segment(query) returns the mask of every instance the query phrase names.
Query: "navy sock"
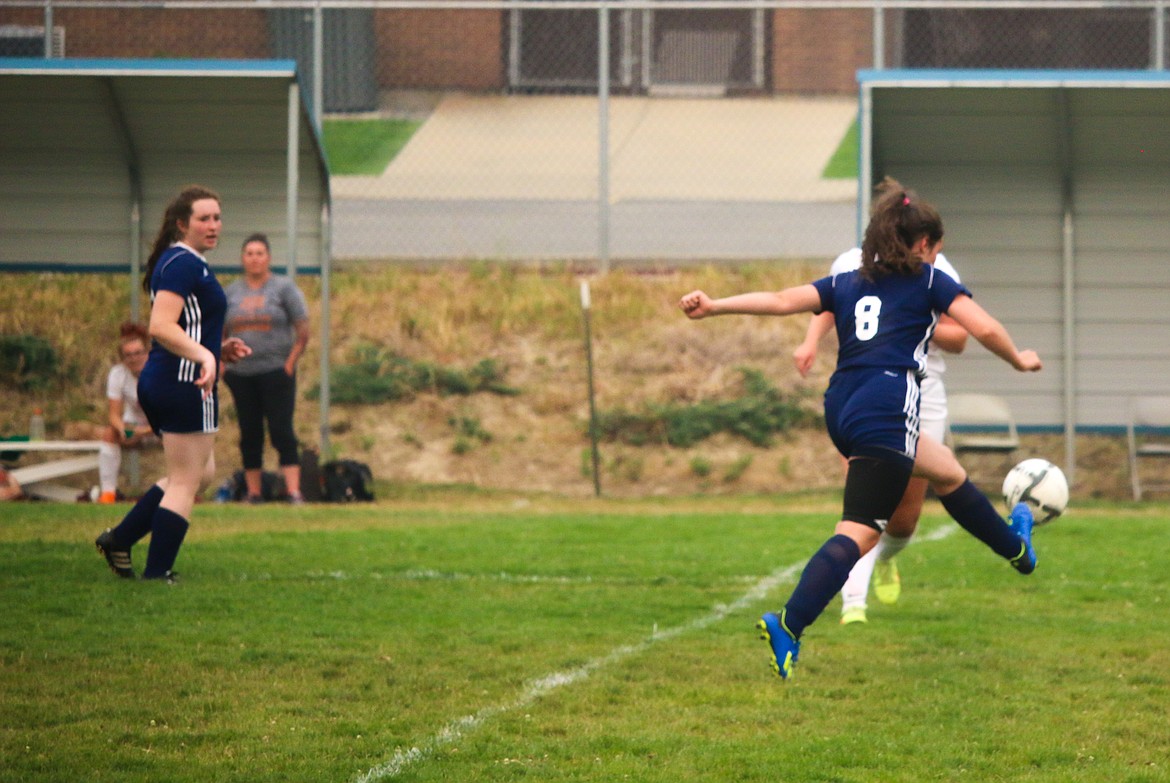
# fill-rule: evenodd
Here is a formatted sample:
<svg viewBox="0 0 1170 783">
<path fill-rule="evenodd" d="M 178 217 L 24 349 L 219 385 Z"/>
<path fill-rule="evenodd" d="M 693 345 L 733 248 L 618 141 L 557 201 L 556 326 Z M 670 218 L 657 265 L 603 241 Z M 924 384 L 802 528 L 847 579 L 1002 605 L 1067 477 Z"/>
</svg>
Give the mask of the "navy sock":
<svg viewBox="0 0 1170 783">
<path fill-rule="evenodd" d="M 1021 552 L 1022 542 L 1019 536 L 999 514 L 988 499 L 968 478 L 964 484 L 953 492 L 939 498 L 946 511 L 966 530 L 1002 557 L 1009 560 L 1018 556 Z"/>
<path fill-rule="evenodd" d="M 796 587 L 785 607 L 785 625 L 795 638 L 799 638 L 807 626 L 812 624 L 845 583 L 851 570 L 860 557 L 860 550 L 856 542 L 846 536 L 838 534 L 827 540 L 808 562 Z"/>
<path fill-rule="evenodd" d="M 146 566 L 143 573 L 143 579 L 164 577 L 173 566 L 189 525 L 185 519 L 173 511 L 160 506 L 153 515 L 150 541 Z"/>
<path fill-rule="evenodd" d="M 128 547 L 132 546 L 148 534 L 151 530 L 153 516 L 163 497 L 163 490 L 156 484 L 151 487 L 136 503 L 125 516 L 119 525 L 111 531 L 116 541 Z"/>
</svg>

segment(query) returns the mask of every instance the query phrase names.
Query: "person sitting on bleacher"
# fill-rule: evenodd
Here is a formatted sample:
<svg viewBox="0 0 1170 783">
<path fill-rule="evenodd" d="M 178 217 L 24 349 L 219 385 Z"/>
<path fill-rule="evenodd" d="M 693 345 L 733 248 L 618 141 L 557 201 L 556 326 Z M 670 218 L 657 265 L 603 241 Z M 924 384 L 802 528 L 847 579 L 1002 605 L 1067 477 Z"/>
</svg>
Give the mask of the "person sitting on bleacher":
<svg viewBox="0 0 1170 783">
<path fill-rule="evenodd" d="M 0 466 L 0 501 L 14 500 L 22 497 L 23 493 L 19 483 L 3 466 Z"/>
<path fill-rule="evenodd" d="M 107 379 L 108 420 L 102 435 L 102 444 L 99 450 L 99 472 L 100 490 L 99 503 L 114 503 L 117 498 L 117 488 L 123 449 L 139 449 L 159 446 L 159 439 L 152 431 L 138 402 L 137 384 L 139 375 L 145 364 L 149 350 L 150 336 L 145 326 L 127 321 L 119 327 L 119 362 L 110 369 Z"/>
</svg>

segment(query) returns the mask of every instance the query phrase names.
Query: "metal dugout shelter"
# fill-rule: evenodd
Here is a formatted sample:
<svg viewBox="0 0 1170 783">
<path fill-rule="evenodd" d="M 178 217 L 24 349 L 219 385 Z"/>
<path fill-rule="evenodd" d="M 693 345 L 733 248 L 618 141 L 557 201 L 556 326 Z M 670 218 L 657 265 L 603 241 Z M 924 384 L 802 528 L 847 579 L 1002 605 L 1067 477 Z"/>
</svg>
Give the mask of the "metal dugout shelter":
<svg viewBox="0 0 1170 783">
<path fill-rule="evenodd" d="M 1123 432 L 1131 396 L 1160 393 L 1170 372 L 1170 200 L 1165 195 L 1170 176 L 1170 147 L 1165 130 L 1170 118 L 1170 73 L 1159 71 L 1057 71 L 872 70 L 859 72 L 859 237 L 863 230 L 873 186 L 888 173 L 940 208 L 946 230 L 945 252 L 979 302 L 1008 327 L 1019 346 L 1037 349 L 1046 366 L 1040 374 L 1018 374 L 972 341 L 965 355 L 948 362 L 946 385 L 951 392 L 992 392 L 1007 398 L 1022 430 L 1063 432 L 1069 478 L 1075 465 L 1075 433 L 1096 431 Z"/>
<path fill-rule="evenodd" d="M 250 232 L 268 232 L 277 264 L 285 262 L 288 272 L 319 271 L 322 278 L 321 346 L 329 346 L 329 220 L 331 201 L 327 162 L 319 134 L 302 99 L 294 61 L 153 60 L 51 60 L 0 57 L 0 271 L 130 271 L 131 317 L 140 318 L 140 271 L 167 204 L 184 185 L 197 182 L 218 191 L 224 201 L 224 234 L 209 261 L 216 270 L 238 273 L 238 247 Z M 322 350 L 321 448 L 328 446 L 328 350 Z"/>
</svg>

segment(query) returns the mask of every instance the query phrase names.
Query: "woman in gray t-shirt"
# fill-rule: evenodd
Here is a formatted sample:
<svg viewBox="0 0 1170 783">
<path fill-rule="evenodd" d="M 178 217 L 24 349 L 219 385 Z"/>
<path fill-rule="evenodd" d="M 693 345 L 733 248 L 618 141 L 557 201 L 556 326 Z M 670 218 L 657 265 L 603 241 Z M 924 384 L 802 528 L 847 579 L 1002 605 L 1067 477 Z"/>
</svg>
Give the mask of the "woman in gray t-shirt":
<svg viewBox="0 0 1170 783">
<path fill-rule="evenodd" d="M 240 430 L 240 448 L 249 502 L 262 502 L 262 470 L 265 422 L 283 474 L 291 503 L 304 502 L 301 492 L 298 445 L 293 426 L 296 392 L 296 366 L 306 347 L 309 337 L 308 314 L 304 296 L 291 278 L 272 273 L 270 245 L 266 235 L 257 232 L 244 241 L 241 253 L 243 276 L 225 289 L 228 302 L 225 335 L 241 337 L 252 349 L 252 354 L 225 370 L 224 378 L 235 402 Z"/>
</svg>

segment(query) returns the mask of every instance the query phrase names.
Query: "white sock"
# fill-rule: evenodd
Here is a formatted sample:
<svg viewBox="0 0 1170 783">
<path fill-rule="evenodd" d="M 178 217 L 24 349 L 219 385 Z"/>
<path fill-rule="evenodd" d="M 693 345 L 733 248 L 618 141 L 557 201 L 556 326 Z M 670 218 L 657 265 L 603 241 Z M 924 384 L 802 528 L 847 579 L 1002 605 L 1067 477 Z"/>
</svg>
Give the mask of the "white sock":
<svg viewBox="0 0 1170 783">
<path fill-rule="evenodd" d="M 876 559 L 876 546 L 857 561 L 853 567 L 841 591 L 843 612 L 853 608 L 866 608 L 869 585 Z"/>
<path fill-rule="evenodd" d="M 102 492 L 116 492 L 118 478 L 122 457 L 121 447 L 115 444 L 103 442 L 99 445 L 98 466 L 100 487 Z"/>
<path fill-rule="evenodd" d="M 888 561 L 892 559 L 910 544 L 914 534 L 904 537 L 894 536 L 887 533 L 883 533 L 874 549 L 878 560 L 884 562 Z"/>
</svg>

